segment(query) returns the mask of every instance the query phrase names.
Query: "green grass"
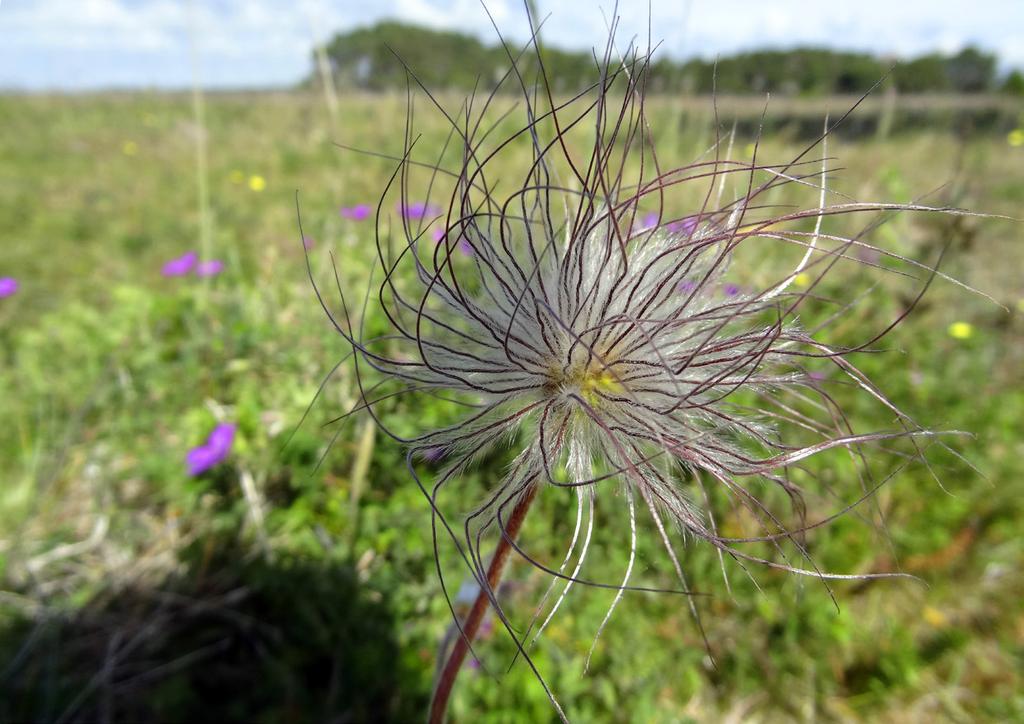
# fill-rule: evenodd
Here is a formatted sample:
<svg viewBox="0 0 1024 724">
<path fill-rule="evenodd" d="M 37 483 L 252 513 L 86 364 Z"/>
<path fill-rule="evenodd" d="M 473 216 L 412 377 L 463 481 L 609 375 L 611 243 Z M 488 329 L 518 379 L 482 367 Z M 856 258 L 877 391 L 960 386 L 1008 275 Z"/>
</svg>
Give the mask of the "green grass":
<svg viewBox="0 0 1024 724">
<path fill-rule="evenodd" d="M 333 140 L 395 154 L 401 150 L 404 103 L 398 98 L 344 97 L 338 129 L 331 129 L 320 99 L 299 94 L 219 96 L 207 100 L 214 255 L 226 260 L 226 272 L 210 281 L 162 278 L 160 264 L 198 246 L 194 127 L 188 97 L 143 95 L 0 98 L 0 276 L 17 276 L 23 288 L 0 305 L 0 719 L 235 718 L 267 721 L 420 719 L 429 694 L 436 647 L 451 619 L 435 575 L 428 506 L 405 470 L 402 449 L 357 418 L 341 428 L 322 425 L 351 405 L 357 394 L 350 368 L 339 368 L 288 447 L 283 446 L 323 379 L 346 350 L 312 296 L 295 224 L 296 189 L 317 277 L 329 280 L 333 250 L 345 284 L 362 290 L 374 258 L 371 225 L 339 220 L 337 206 L 376 201 L 394 164 L 340 150 Z M 945 271 L 1000 300 L 1010 312 L 948 283 L 936 282 L 915 314 L 888 339 L 889 353 L 857 359 L 897 404 L 928 426 L 972 432 L 952 443 L 980 472 L 942 455 L 934 458 L 944 491 L 923 467 L 908 468 L 879 493 L 891 543 L 850 517 L 813 536 L 815 560 L 838 573 L 902 569 L 924 580 L 836 584 L 833 597 L 817 582 L 759 570 L 760 591 L 736 569 L 727 593 L 714 552 L 692 543 L 682 553 L 693 583 L 716 665 L 712 667 L 684 601 L 675 596 L 627 595 L 598 645 L 589 675 L 581 667 L 612 594 L 577 588 L 536 649 L 536 662 L 574 721 L 715 721 L 729 714 L 758 720 L 1001 721 L 1024 718 L 1024 619 L 1021 615 L 1024 501 L 1024 409 L 1020 224 L 1000 220 L 902 215 L 877 231 L 878 243 L 925 260 L 950 241 Z M 836 187 L 862 199 L 908 201 L 936 191 L 928 200 L 1017 216 L 1024 193 L 1024 150 L 999 137 L 956 138 L 927 129 L 882 140 L 835 141 L 829 150 L 844 166 Z M 453 712 L 458 721 L 546 721 L 554 716 L 539 685 L 520 661 L 506 674 L 513 647 L 498 631 L 480 644 L 484 662 L 498 679 L 467 669 L 457 684 Z M 663 165 L 685 163 L 713 140 L 710 123 L 660 100 L 653 106 Z M 532 510 L 523 538 L 542 559 L 560 561 L 575 518 L 570 498 L 549 490 Z M 618 581 L 625 565 L 628 531 L 612 491 L 598 502 L 606 528 L 595 542 L 588 577 Z M 230 461 L 199 479 L 185 475 L 184 456 L 220 418 L 236 421 L 240 429 Z M 520 563 L 509 570 L 508 604 L 522 627 L 549 579 Z M 389 421 L 407 432 L 453 419 L 448 405 L 395 401 L 382 408 Z M 886 303 L 851 316 L 851 336 L 888 319 L 906 302 L 894 293 Z M 672 586 L 653 540 L 639 550 L 645 582 Z M 462 483 L 467 495 L 479 494 L 504 461 L 495 453 Z M 761 143 L 765 158 L 787 158 L 799 145 L 783 135 Z M 419 105 L 425 148 L 443 139 L 445 128 Z M 851 415 L 867 424 L 889 422 L 852 400 Z M 956 320 L 973 324 L 971 339 L 954 340 L 946 330 Z M 445 553 L 449 585 L 456 590 L 464 575 Z M 849 470 L 829 457 L 837 485 Z M 253 174 L 267 180 L 263 191 L 249 189 Z M 258 506 L 242 489 L 250 478 Z"/>
</svg>

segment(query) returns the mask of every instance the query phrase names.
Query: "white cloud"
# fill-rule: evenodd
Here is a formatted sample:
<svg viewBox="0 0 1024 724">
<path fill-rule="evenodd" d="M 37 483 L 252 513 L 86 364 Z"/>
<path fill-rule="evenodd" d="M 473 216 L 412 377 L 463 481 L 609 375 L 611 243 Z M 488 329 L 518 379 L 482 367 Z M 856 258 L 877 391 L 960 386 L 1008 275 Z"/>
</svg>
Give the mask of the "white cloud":
<svg viewBox="0 0 1024 724">
<path fill-rule="evenodd" d="M 0 28 L 9 47 L 88 48 L 102 49 L 106 47 L 134 50 L 157 50 L 169 48 L 173 42 L 170 32 L 175 28 L 166 21 L 174 14 L 168 12 L 173 3 L 162 2 L 139 5 L 134 8 L 120 0 L 45 0 L 28 4 L 8 4 L 0 8 Z"/>
<path fill-rule="evenodd" d="M 485 26 L 490 27 L 486 13 L 478 0 L 396 0 L 394 7 L 395 15 L 410 22 L 428 24 L 439 27 L 474 29 L 480 29 Z M 486 3 L 487 9 L 498 23 L 508 20 L 511 11 L 506 0 L 494 0 Z"/>
</svg>

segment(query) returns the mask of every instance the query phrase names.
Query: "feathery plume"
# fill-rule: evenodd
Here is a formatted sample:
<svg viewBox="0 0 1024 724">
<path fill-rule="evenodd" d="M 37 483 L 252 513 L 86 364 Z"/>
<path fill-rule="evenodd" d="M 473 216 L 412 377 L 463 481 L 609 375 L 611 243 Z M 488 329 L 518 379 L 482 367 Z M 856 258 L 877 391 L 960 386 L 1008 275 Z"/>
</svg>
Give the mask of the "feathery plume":
<svg viewBox="0 0 1024 724">
<path fill-rule="evenodd" d="M 408 446 L 408 468 L 433 508 L 434 545 L 454 545 L 477 583 L 477 601 L 465 618 L 454 617 L 459 633 L 438 678 L 431 720 L 441 722 L 454 679 L 489 606 L 505 625 L 524 661 L 537 672 L 527 650 L 576 585 L 599 586 L 617 591 L 596 636 L 603 630 L 626 590 L 657 590 L 632 583 L 638 536 L 648 531 L 660 541 L 683 596 L 692 593 L 675 547 L 685 538 L 708 545 L 746 571 L 753 564 L 821 579 L 897 576 L 822 571 L 811 557 L 806 535 L 839 515 L 860 509 L 897 470 L 877 471 L 865 451 L 899 445 L 907 462 L 918 460 L 937 437 L 900 410 L 850 361 L 853 353 L 870 349 L 909 313 L 913 303 L 880 329 L 855 342 L 829 338 L 838 323 L 868 296 L 830 301 L 825 295 L 874 274 L 916 280 L 920 295 L 938 273 L 933 263 L 919 262 L 872 245 L 871 232 L 890 214 L 909 211 L 963 212 L 915 204 L 861 203 L 829 190 L 827 142 L 833 126 L 784 164 L 763 162 L 756 142 L 751 160 L 731 159 L 732 135 L 718 139 L 700 158 L 678 169 L 661 167 L 644 92 L 651 54 L 632 47 L 617 53 L 613 25 L 590 87 L 567 99 L 555 99 L 536 37 L 523 49 L 508 49 L 509 69 L 492 94 L 449 110 L 420 87 L 451 128 L 447 143 L 426 161 L 417 146 L 410 105 L 404 150 L 377 210 L 377 251 L 383 276 L 373 303 L 389 322 L 388 333 L 367 338 L 340 283 L 338 312 L 316 291 L 336 330 L 354 349 L 351 361 L 362 395 L 354 410 L 367 410 L 388 435 Z M 515 539 L 535 496 L 569 493 L 576 502 L 575 526 L 563 561 L 545 564 Z M 621 580 L 597 583 L 581 576 L 599 522 L 594 499 L 607 493 L 620 500 L 630 552 Z M 502 567 L 513 554 L 553 577 L 526 634 L 515 632 L 495 594 Z M 468 410 L 456 424 L 406 437 L 391 429 L 376 408 L 399 394 L 434 394 Z M 440 498 L 452 490 L 464 502 L 459 480 L 485 453 L 511 445 L 511 462 L 479 501 L 447 514 Z M 842 386 L 851 388 L 890 415 L 892 428 L 858 432 L 833 393 Z M 806 459 L 840 451 L 856 466 L 845 490 L 815 476 Z M 743 535 L 725 535 L 716 524 L 712 501 L 726 499 L 758 528 Z M 506 86 L 518 88 L 525 125 L 502 137 L 506 115 L 493 110 Z M 830 517 L 808 520 L 805 496 L 844 500 Z M 431 484 L 421 476 L 416 461 L 432 463 L 437 472 Z M 859 232 L 842 231 L 856 216 L 866 217 Z M 536 673 L 560 716 L 565 716 L 540 673 Z M 496 550 L 488 564 L 483 547 L 496 538 Z M 805 207 L 789 206 L 790 197 L 804 197 Z M 444 231 L 429 231 L 443 213 Z M 828 283 L 845 274 L 841 288 Z"/>
</svg>

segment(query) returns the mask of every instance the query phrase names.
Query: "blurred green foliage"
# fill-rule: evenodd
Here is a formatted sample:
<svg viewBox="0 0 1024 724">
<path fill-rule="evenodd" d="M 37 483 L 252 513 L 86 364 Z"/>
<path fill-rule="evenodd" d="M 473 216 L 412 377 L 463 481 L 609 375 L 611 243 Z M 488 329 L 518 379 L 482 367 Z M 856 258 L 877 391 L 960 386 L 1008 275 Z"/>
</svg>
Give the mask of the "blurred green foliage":
<svg viewBox="0 0 1024 724">
<path fill-rule="evenodd" d="M 357 398 L 351 368 L 340 367 L 286 446 L 318 387 L 345 351 L 311 292 L 294 215 L 297 188 L 314 277 L 330 287 L 335 263 L 343 284 L 361 291 L 375 257 L 370 225 L 338 219 L 337 206 L 375 201 L 394 164 L 338 150 L 334 141 L 400 154 L 405 99 L 346 97 L 334 129 L 318 98 L 301 94 L 229 95 L 209 98 L 207 129 L 195 128 L 186 97 L 141 95 L 0 98 L 0 274 L 18 277 L 23 288 L 0 302 L 0 459 L 0 719 L 103 720 L 412 721 L 425 709 L 437 647 L 451 619 L 436 577 L 429 507 L 406 470 L 402 448 L 384 437 L 368 438 L 365 418 L 329 424 Z M 871 236 L 883 247 L 928 261 L 949 244 L 944 271 L 995 296 L 1010 312 L 941 279 L 880 350 L 856 359 L 897 404 L 931 427 L 971 432 L 950 442 L 977 470 L 950 455 L 930 456 L 934 468 L 908 467 L 878 494 L 888 528 L 875 532 L 852 514 L 813 534 L 815 562 L 840 573 L 902 569 L 924 580 L 822 584 L 771 571 L 754 571 L 757 583 L 732 566 L 727 590 L 714 552 L 691 542 L 680 548 L 710 645 L 713 664 L 684 600 L 676 596 L 628 594 L 600 640 L 588 675 L 581 667 L 612 593 L 577 587 L 534 650 L 536 663 L 574 721 L 670 722 L 724 719 L 914 721 L 942 719 L 1004 721 L 1024 719 L 1024 619 L 1021 615 L 1024 485 L 1020 226 L 1004 220 L 900 215 Z M 834 141 L 828 150 L 844 165 L 832 187 L 862 198 L 950 203 L 993 213 L 1015 214 L 1024 189 L 1024 149 L 1002 137 L 961 138 L 924 131 L 887 140 Z M 497 624 L 478 647 L 486 670 L 465 669 L 452 702 L 455 721 L 551 721 L 554 715 L 539 685 L 521 661 L 506 672 L 514 647 Z M 209 138 L 214 255 L 226 261 L 225 273 L 209 280 L 160 277 L 160 264 L 198 245 L 193 146 L 200 132 Z M 649 110 L 663 165 L 689 162 L 715 140 L 712 115 L 685 114 L 670 100 L 652 99 Z M 561 561 L 575 518 L 571 495 L 547 490 L 529 516 L 522 539 L 544 561 Z M 628 555 L 621 501 L 610 489 L 598 501 L 601 522 L 586 572 L 591 579 L 619 581 Z M 222 418 L 238 423 L 231 459 L 206 476 L 188 478 L 183 457 Z M 511 566 L 503 595 L 521 631 L 550 578 L 521 563 Z M 413 431 L 453 421 L 451 405 L 393 398 L 379 410 L 399 430 Z M 909 302 L 895 290 L 879 305 L 857 308 L 844 324 L 852 340 L 884 325 Z M 498 450 L 462 480 L 455 495 L 477 500 L 508 459 Z M 650 584 L 673 585 L 656 540 L 647 535 L 638 553 L 638 575 Z M 809 463 L 846 493 L 856 493 L 849 461 L 827 456 Z M 850 417 L 867 428 L 892 422 L 858 396 L 836 387 Z M 761 158 L 792 158 L 800 146 L 783 134 L 760 140 Z M 466 577 L 450 550 L 440 558 L 452 593 Z M 444 142 L 445 123 L 423 117 L 423 145 Z M 722 495 L 711 502 L 724 530 L 741 523 Z M 683 190 L 668 202 L 681 213 L 701 199 Z M 946 333 L 955 321 L 971 324 L 967 340 Z M 371 311 L 367 329 L 383 330 L 385 319 Z M 748 136 L 737 139 L 735 154 L 748 154 Z M 364 481 L 354 461 L 369 453 Z M 901 462 L 882 455 L 876 464 L 893 469 Z M 261 192 L 248 184 L 255 174 L 267 180 Z"/>
<path fill-rule="evenodd" d="M 799 48 L 745 52 L 712 59 L 673 60 L 672 49 L 663 46 L 649 71 L 647 85 L 651 92 L 667 93 L 772 94 L 816 96 L 863 93 L 891 73 L 891 85 L 901 93 L 977 93 L 1001 89 L 1013 92 L 1012 74 L 1000 85 L 995 56 L 970 46 L 954 54 L 933 53 L 897 62 L 868 54 L 823 48 Z M 522 48 L 517 43 L 486 45 L 471 35 L 392 21 L 387 21 L 335 35 L 325 47 L 336 82 L 345 87 L 375 90 L 406 88 L 409 68 L 427 88 L 467 91 L 487 91 L 496 86 L 511 66 L 510 54 L 524 77 L 530 79 L 540 70 L 533 53 L 521 54 Z M 595 58 L 591 51 L 568 51 L 543 43 L 541 57 L 545 72 L 555 92 L 574 92 L 589 86 L 595 78 Z M 511 92 L 518 93 L 518 85 L 512 83 Z"/>
</svg>

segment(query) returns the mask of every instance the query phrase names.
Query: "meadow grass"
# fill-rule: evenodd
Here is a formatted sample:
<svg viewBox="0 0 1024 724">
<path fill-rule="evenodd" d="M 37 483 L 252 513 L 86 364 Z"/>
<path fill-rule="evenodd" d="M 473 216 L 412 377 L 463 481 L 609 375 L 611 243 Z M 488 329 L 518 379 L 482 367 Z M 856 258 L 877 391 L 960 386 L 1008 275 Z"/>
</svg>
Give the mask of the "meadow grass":
<svg viewBox="0 0 1024 724">
<path fill-rule="evenodd" d="M 343 97 L 336 129 L 315 95 L 270 93 L 210 96 L 205 130 L 194 126 L 188 96 L 147 94 L 0 97 L 0 274 L 22 282 L 18 294 L 0 301 L 0 459 L 0 719 L 176 718 L 418 720 L 426 708 L 437 645 L 451 619 L 435 578 L 428 505 L 405 472 L 402 450 L 362 419 L 328 425 L 358 398 L 350 368 L 339 367 L 288 446 L 284 446 L 324 379 L 347 350 L 312 295 L 296 221 L 296 190 L 316 278 L 363 288 L 375 259 L 371 221 L 342 220 L 338 207 L 376 201 L 395 163 L 339 149 L 334 142 L 400 155 L 404 97 Z M 933 458 L 942 486 L 921 466 L 906 469 L 878 493 L 888 532 L 872 536 L 851 517 L 814 534 L 812 552 L 824 569 L 854 573 L 902 570 L 923 579 L 831 585 L 768 571 L 732 576 L 726 590 L 714 551 L 691 543 L 683 551 L 715 662 L 711 662 L 684 600 L 633 593 L 603 635 L 588 676 L 581 665 L 613 594 L 576 590 L 536 647 L 536 660 L 573 721 L 791 720 L 1008 720 L 1024 717 L 1024 636 L 1021 521 L 1024 510 L 1022 250 L 1018 223 L 994 219 L 899 214 L 874 233 L 879 246 L 928 262 L 948 243 L 943 271 L 993 296 L 1010 311 L 946 282 L 936 281 L 915 313 L 886 340 L 883 353 L 858 355 L 857 363 L 880 383 L 894 402 L 930 427 L 971 431 L 950 443 L 977 471 L 948 455 Z M 946 204 L 1017 216 L 1024 196 L 1024 151 L 999 134 L 964 138 L 926 128 L 882 139 L 831 140 L 830 151 L 843 165 L 832 185 L 861 199 Z M 451 710 L 456 721 L 545 721 L 554 715 L 540 687 L 521 663 L 505 673 L 513 648 L 498 632 L 480 644 L 484 663 L 499 681 L 478 670 L 460 678 Z M 194 147 L 199 133 L 208 133 L 212 255 L 225 261 L 225 272 L 211 279 L 161 277 L 161 264 L 199 246 Z M 656 98 L 653 124 L 665 165 L 687 163 L 715 140 L 710 118 Z M 539 557 L 558 562 L 575 517 L 569 496 L 541 496 L 523 534 Z M 183 458 L 222 419 L 240 426 L 229 461 L 198 479 L 187 476 Z M 549 579 L 521 563 L 510 568 L 505 594 L 523 626 Z M 412 405 L 397 398 L 381 410 L 398 431 L 446 423 L 453 414 L 444 403 Z M 625 565 L 624 526 L 597 537 L 588 577 L 616 581 Z M 895 286 L 885 303 L 856 311 L 845 324 L 878 329 L 910 300 Z M 416 111 L 426 149 L 443 142 L 447 129 L 421 102 Z M 782 134 L 761 140 L 759 154 L 776 160 L 794 156 L 801 141 Z M 497 454 L 468 476 L 467 489 L 478 495 L 505 461 Z M 651 582 L 666 581 L 653 547 L 638 554 Z M 740 524 L 723 500 L 716 503 L 723 531 Z M 830 458 L 832 481 L 852 472 Z M 734 153 L 748 154 L 753 137 L 740 137 Z M 682 194 L 671 202 L 682 214 L 692 201 Z"/>
</svg>

